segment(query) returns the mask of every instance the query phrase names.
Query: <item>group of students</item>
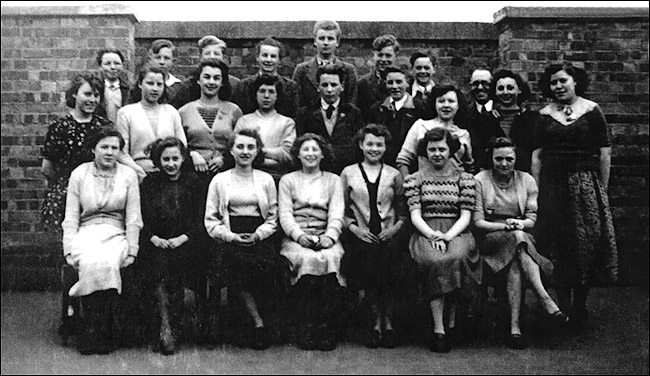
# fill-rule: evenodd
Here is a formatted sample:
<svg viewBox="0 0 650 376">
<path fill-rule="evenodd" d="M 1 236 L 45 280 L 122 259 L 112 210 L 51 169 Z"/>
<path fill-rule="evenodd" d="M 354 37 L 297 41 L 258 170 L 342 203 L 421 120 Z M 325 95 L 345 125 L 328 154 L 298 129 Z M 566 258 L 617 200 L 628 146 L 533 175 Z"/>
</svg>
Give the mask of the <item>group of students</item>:
<svg viewBox="0 0 650 376">
<path fill-rule="evenodd" d="M 141 277 L 144 313 L 155 351 L 173 355 L 181 334 L 185 287 L 195 291 L 202 311 L 201 323 L 208 345 L 223 341 L 218 288 L 226 286 L 242 303 L 247 316 L 250 348 L 263 349 L 272 345 L 270 317 L 291 320 L 292 337 L 302 349 L 333 350 L 337 345 L 346 286 L 364 290 L 370 313 L 364 340 L 369 348 L 397 346 L 400 323 L 394 323 L 395 303 L 405 288 L 405 274 L 415 275 L 421 298 L 429 303 L 432 325 L 428 343 L 432 352 L 449 352 L 456 332 L 456 308 L 460 291 L 482 284 L 484 265 L 501 282 L 511 315 L 506 344 L 515 350 L 527 347 L 519 323 L 523 286 L 530 285 L 540 299 L 543 313 L 556 323 L 580 325 L 587 317 L 586 300 L 590 283 L 616 281 L 616 247 L 606 191 L 609 178 L 610 146 L 606 122 L 598 105 L 582 97 L 588 82 L 586 72 L 569 64 L 551 65 L 544 72 L 539 89 L 554 101 L 537 113 L 522 106 L 530 91 L 524 81 L 514 72 L 477 70 L 471 76 L 473 103 L 467 107 L 464 94 L 453 85 L 433 83 L 435 57 L 422 51 L 411 55 L 412 75 L 394 66 L 400 45 L 394 35 L 382 35 L 373 42 L 375 68 L 357 81 L 354 67 L 335 56 L 342 32 L 335 21 L 318 21 L 313 29 L 317 56 L 297 66 L 292 80 L 277 74 L 284 47 L 271 37 L 256 45 L 259 73 L 241 80 L 231 76 L 224 60 L 225 43 L 212 35 L 199 39 L 200 62 L 194 76 L 184 82 L 170 74 L 174 45 L 161 39 L 152 44 L 149 63 L 140 71 L 136 87 L 130 91 L 120 72 L 123 56 L 118 50 L 103 50 L 97 55 L 101 74 L 84 73 L 75 78 L 65 96 L 71 114 L 50 124 L 43 151 L 43 169 L 51 186 L 43 205 L 44 223 L 62 227 L 65 260 L 79 271 L 79 280 L 68 293 L 83 299 L 84 327 L 79 344 L 81 353 L 110 353 L 115 343 L 111 315 L 119 305 L 123 274 L 128 270 Z M 556 282 L 559 307 L 548 294 L 541 279 L 552 277 Z"/>
</svg>

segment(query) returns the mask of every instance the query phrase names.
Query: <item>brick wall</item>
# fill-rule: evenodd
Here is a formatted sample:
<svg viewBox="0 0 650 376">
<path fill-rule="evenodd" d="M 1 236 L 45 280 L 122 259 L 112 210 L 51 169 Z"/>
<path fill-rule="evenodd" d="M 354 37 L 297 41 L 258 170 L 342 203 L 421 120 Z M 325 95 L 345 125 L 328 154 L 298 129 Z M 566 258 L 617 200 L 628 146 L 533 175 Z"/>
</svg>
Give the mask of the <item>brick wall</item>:
<svg viewBox="0 0 650 376">
<path fill-rule="evenodd" d="M 612 145 L 612 164 L 609 196 L 614 218 L 619 249 L 619 266 L 623 283 L 648 285 L 648 162 L 649 107 L 648 102 L 648 15 L 631 9 L 620 8 L 615 10 L 562 8 L 504 8 L 495 17 L 495 25 L 499 33 L 499 56 L 502 66 L 517 72 L 527 72 L 523 77 L 529 81 L 532 91 L 538 95 L 532 102 L 538 108 L 544 105 L 544 99 L 539 95 L 538 84 L 544 69 L 549 63 L 566 60 L 584 68 L 590 75 L 591 85 L 584 96 L 599 103 L 605 114 L 609 126 Z"/>
<path fill-rule="evenodd" d="M 61 255 L 60 236 L 43 230 L 40 220 L 40 205 L 45 193 L 46 182 L 40 172 L 40 151 L 49 122 L 66 112 L 64 93 L 72 77 L 79 71 L 96 68 L 95 52 L 108 46 L 118 48 L 125 53 L 128 61 L 133 61 L 135 19 L 125 6 L 96 7 L 2 8 L 1 32 L 2 36 L 1 62 L 2 66 L 1 184 L 2 190 L 2 288 L 57 288 L 57 262 Z"/>
<path fill-rule="evenodd" d="M 175 74 L 188 75 L 198 61 L 197 39 L 208 34 L 216 35 L 228 42 L 230 63 L 234 75 L 243 77 L 256 71 L 254 45 L 266 36 L 274 36 L 285 44 L 288 52 L 282 63 L 281 74 L 291 76 L 294 66 L 315 54 L 311 36 L 313 22 L 138 22 L 126 7 L 118 6 L 92 6 L 88 7 L 2 8 L 2 289 L 54 289 L 58 287 L 55 265 L 61 252 L 58 235 L 44 232 L 39 220 L 39 207 L 45 191 L 45 182 L 40 173 L 40 149 L 49 122 L 64 112 L 63 93 L 71 76 L 82 69 L 95 69 L 94 52 L 103 47 L 117 47 L 126 54 L 126 66 L 132 76 L 145 59 L 147 48 L 155 38 L 168 38 L 177 45 Z M 496 14 L 494 23 L 394 23 L 340 22 L 344 34 L 338 55 L 356 66 L 360 75 L 368 72 L 371 64 L 371 44 L 374 37 L 384 33 L 394 33 L 402 43 L 399 64 L 406 66 L 411 52 L 417 48 L 431 48 L 438 58 L 436 82 L 454 81 L 467 93 L 469 75 L 475 67 L 485 65 L 494 69 L 503 66 L 523 74 L 537 94 L 537 82 L 546 64 L 564 59 L 584 62 L 594 81 L 587 96 L 601 104 L 611 126 L 614 153 L 610 192 L 620 250 L 623 284 L 648 284 L 648 10 L 617 8 L 606 11 L 582 8 L 505 8 Z M 533 98 L 531 107 L 543 106 L 543 98 Z"/>
</svg>

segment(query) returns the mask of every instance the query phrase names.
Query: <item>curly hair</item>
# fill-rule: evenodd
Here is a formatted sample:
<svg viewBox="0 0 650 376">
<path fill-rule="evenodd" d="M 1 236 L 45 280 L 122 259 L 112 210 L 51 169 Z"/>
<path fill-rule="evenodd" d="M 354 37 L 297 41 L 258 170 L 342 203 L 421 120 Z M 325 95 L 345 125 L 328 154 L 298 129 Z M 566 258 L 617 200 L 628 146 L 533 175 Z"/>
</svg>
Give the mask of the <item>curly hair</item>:
<svg viewBox="0 0 650 376">
<path fill-rule="evenodd" d="M 291 154 L 294 165 L 296 169 L 301 169 L 302 164 L 299 158 L 299 154 L 303 143 L 310 140 L 316 141 L 323 155 L 320 165 L 320 169 L 329 171 L 333 167 L 334 155 L 330 143 L 323 137 L 314 133 L 306 133 L 296 138 L 291 149 Z"/>
<path fill-rule="evenodd" d="M 385 126 L 380 124 L 370 123 L 364 127 L 359 130 L 355 136 L 354 141 L 355 145 L 360 145 L 365 139 L 366 135 L 371 134 L 377 137 L 384 137 L 385 142 L 387 150 L 392 146 L 393 139 L 391 134 L 389 130 Z"/>
<path fill-rule="evenodd" d="M 380 51 L 386 47 L 392 46 L 395 53 L 398 54 L 400 47 L 400 45 L 395 36 L 391 34 L 384 34 L 374 39 L 372 45 L 372 49 L 375 51 Z"/>
<path fill-rule="evenodd" d="M 464 119 L 466 116 L 467 107 L 465 95 L 458 88 L 453 85 L 449 84 L 443 84 L 438 86 L 434 86 L 432 93 L 428 100 L 432 102 L 430 104 L 433 110 L 434 118 L 439 116 L 435 108 L 435 102 L 437 98 L 441 97 L 450 92 L 456 93 L 458 104 L 458 110 L 456 114 L 455 119 Z"/>
<path fill-rule="evenodd" d="M 521 76 L 509 70 L 500 70 L 493 75 L 492 82 L 488 90 L 489 96 L 491 98 L 496 98 L 496 87 L 500 79 L 507 78 L 511 78 L 515 80 L 517 85 L 521 92 L 517 98 L 517 104 L 520 105 L 527 99 L 530 97 L 531 93 L 530 89 L 528 85 L 521 77 Z"/>
<path fill-rule="evenodd" d="M 444 141 L 448 146 L 450 150 L 450 156 L 455 154 L 459 150 L 461 146 L 460 141 L 456 138 L 445 128 L 440 127 L 436 127 L 426 132 L 423 137 L 418 143 L 417 150 L 417 155 L 422 157 L 427 158 L 427 147 L 429 142 L 433 142 Z"/>
<path fill-rule="evenodd" d="M 161 161 L 161 156 L 165 149 L 170 148 L 177 147 L 179 150 L 184 160 L 188 159 L 187 149 L 185 145 L 178 138 L 170 136 L 162 139 L 158 139 L 148 146 L 148 148 L 150 151 L 150 157 L 154 165 L 158 168 L 162 170 Z"/>
<path fill-rule="evenodd" d="M 104 97 L 104 81 L 98 77 L 94 74 L 86 71 L 79 74 L 74 77 L 71 81 L 70 85 L 65 93 L 65 103 L 67 107 L 71 108 L 75 108 L 76 104 L 76 100 L 75 95 L 77 95 L 79 89 L 83 84 L 87 82 L 90 86 L 92 90 L 97 92 L 100 97 L 100 103 Z"/>
<path fill-rule="evenodd" d="M 544 96 L 550 98 L 555 98 L 554 94 L 550 87 L 550 79 L 552 75 L 560 71 L 564 70 L 568 75 L 572 76 L 576 84 L 575 91 L 576 95 L 581 96 L 585 93 L 589 85 L 589 78 L 585 70 L 574 66 L 568 62 L 560 64 L 554 64 L 547 67 L 539 81 L 539 89 Z"/>
<path fill-rule="evenodd" d="M 235 132 L 229 140 L 228 145 L 228 152 L 232 153 L 229 151 L 234 147 L 236 138 L 239 135 L 249 137 L 255 139 L 256 143 L 257 150 L 257 154 L 252 163 L 253 168 L 258 168 L 262 166 L 265 159 L 265 155 L 263 151 L 264 144 L 259 133 L 256 129 L 252 128 L 241 128 Z"/>
</svg>

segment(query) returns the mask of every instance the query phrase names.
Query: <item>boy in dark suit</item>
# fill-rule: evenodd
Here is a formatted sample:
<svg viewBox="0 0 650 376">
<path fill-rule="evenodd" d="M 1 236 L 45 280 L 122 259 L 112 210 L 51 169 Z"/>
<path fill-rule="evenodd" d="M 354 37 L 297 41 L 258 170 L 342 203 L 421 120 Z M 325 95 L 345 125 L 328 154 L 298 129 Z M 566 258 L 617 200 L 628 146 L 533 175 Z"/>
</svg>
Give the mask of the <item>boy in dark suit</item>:
<svg viewBox="0 0 650 376">
<path fill-rule="evenodd" d="M 256 93 L 252 93 L 251 91 L 257 77 L 263 74 L 267 74 L 278 77 L 280 90 L 278 92 L 278 97 L 275 106 L 277 112 L 285 116 L 293 118 L 298 108 L 298 88 L 296 83 L 287 77 L 279 75 L 278 70 L 281 60 L 284 54 L 284 47 L 280 42 L 272 38 L 267 38 L 256 44 L 256 55 L 259 69 L 257 74 L 248 77 L 241 82 L 233 93 L 231 101 L 238 105 L 244 114 L 248 114 L 254 112 L 258 107 Z"/>
<path fill-rule="evenodd" d="M 363 118 L 367 123 L 371 106 L 377 102 L 385 100 L 388 96 L 385 81 L 385 69 L 389 66 L 394 66 L 399 51 L 400 45 L 395 36 L 390 34 L 386 34 L 376 38 L 373 42 L 373 58 L 375 66 L 371 72 L 361 77 L 358 83 L 358 93 L 357 106 L 361 110 Z"/>
<path fill-rule="evenodd" d="M 295 69 L 292 78 L 298 86 L 298 96 L 299 106 L 303 107 L 311 105 L 314 101 L 320 97 L 318 87 L 317 70 L 320 66 L 328 64 L 341 64 L 346 75 L 342 84 L 346 89 L 341 99 L 346 103 L 356 103 L 357 77 L 356 70 L 352 64 L 344 62 L 335 55 L 336 48 L 340 45 L 341 30 L 337 22 L 333 21 L 319 21 L 315 23 L 313 31 L 314 39 L 314 44 L 317 50 L 317 55 L 309 60 L 299 64 Z"/>
<path fill-rule="evenodd" d="M 359 109 L 352 104 L 344 102 L 341 97 L 346 88 L 343 83 L 345 79 L 345 68 L 339 64 L 328 64 L 318 68 L 317 75 L 320 98 L 316 100 L 309 106 L 300 108 L 295 118 L 297 136 L 307 133 L 314 133 L 322 136 L 331 143 L 334 154 L 334 160 L 332 172 L 339 174 L 345 166 L 356 162 L 360 154 L 355 139 L 357 132 L 363 125 Z"/>
</svg>

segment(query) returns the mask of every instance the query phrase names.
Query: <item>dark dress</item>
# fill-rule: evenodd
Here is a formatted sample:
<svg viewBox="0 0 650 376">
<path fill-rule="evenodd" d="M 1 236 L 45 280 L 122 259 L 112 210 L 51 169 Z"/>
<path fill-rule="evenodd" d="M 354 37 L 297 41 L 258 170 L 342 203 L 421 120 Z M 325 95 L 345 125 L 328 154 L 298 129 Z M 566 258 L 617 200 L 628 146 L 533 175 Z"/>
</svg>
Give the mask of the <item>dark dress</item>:
<svg viewBox="0 0 650 376">
<path fill-rule="evenodd" d="M 87 146 L 87 141 L 102 129 L 112 128 L 113 124 L 108 120 L 94 114 L 89 123 L 80 123 L 75 120 L 72 115 L 68 115 L 53 122 L 49 125 L 41 155 L 55 164 L 54 176 L 48 183 L 49 190 L 46 195 L 41 210 L 43 224 L 59 230 L 64 217 L 68 182 L 71 172 L 82 163 L 93 161 L 95 156 Z"/>
<path fill-rule="evenodd" d="M 568 125 L 563 124 L 551 116 L 553 103 L 540 111 L 540 120 L 535 131 L 535 149 L 542 148 L 541 160 L 539 206 L 537 223 L 539 250 L 547 255 L 555 265 L 555 278 L 565 286 L 577 286 L 595 283 L 612 283 L 617 281 L 617 251 L 613 223 L 607 196 L 599 178 L 599 163 L 600 147 L 610 147 L 609 137 L 605 118 L 599 106 L 593 102 L 580 99 L 586 102 L 587 112 Z"/>
</svg>

